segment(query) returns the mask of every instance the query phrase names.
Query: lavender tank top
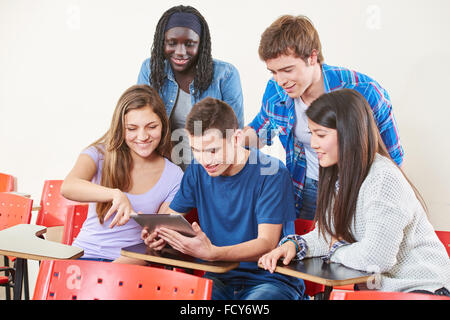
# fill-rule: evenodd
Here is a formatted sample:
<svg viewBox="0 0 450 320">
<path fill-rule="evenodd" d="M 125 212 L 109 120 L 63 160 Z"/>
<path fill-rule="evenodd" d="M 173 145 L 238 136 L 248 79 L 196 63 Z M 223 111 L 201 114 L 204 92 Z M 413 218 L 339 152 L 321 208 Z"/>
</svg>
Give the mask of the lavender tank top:
<svg viewBox="0 0 450 320">
<path fill-rule="evenodd" d="M 119 257 L 121 248 L 137 244 L 143 242 L 140 237 L 142 227 L 136 223 L 133 219 L 130 219 L 127 224 L 110 229 L 109 225 L 115 215 L 114 213 L 110 219 L 102 224 L 100 224 L 96 211 L 96 203 L 90 203 L 87 218 L 79 234 L 72 245 L 84 249 L 84 253 L 83 258 L 98 259 L 107 259 L 114 260 Z M 165 167 L 161 176 L 157 183 L 149 190 L 145 193 L 136 195 L 127 193 L 126 194 L 135 212 L 150 213 L 156 213 L 163 202 L 171 202 L 179 188 L 183 173 L 181 169 L 167 159 L 165 159 Z M 92 146 L 83 151 L 82 154 L 87 154 L 96 162 L 97 171 L 91 182 L 98 184 L 100 183 L 103 161 L 103 155 L 96 147 Z"/>
</svg>

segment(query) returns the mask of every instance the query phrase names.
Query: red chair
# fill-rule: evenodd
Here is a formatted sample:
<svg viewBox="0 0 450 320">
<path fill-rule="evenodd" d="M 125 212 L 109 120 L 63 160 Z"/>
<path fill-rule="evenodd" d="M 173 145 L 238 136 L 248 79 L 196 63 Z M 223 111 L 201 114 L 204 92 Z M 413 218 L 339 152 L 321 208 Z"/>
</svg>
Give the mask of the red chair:
<svg viewBox="0 0 450 320">
<path fill-rule="evenodd" d="M 41 263 L 33 298 L 35 300 L 96 300 L 100 299 L 111 300 L 211 300 L 212 280 L 170 270 L 133 265 L 81 260 L 48 260 Z"/>
<path fill-rule="evenodd" d="M 86 220 L 88 212 L 88 205 L 84 204 L 82 205 L 69 205 L 67 208 L 67 213 L 65 219 L 64 225 L 62 242 L 63 244 L 72 245 L 73 241 L 78 235 L 85 220 Z"/>
<path fill-rule="evenodd" d="M 0 231 L 18 224 L 29 224 L 31 219 L 31 215 L 33 200 L 28 198 L 13 194 L 0 192 Z M 5 256 L 5 267 L 0 267 L 0 272 L 5 272 L 7 276 L 0 276 L 0 286 L 4 286 L 6 290 L 6 299 L 10 300 L 10 288 L 14 287 L 15 279 L 15 267 L 13 268 L 9 267 L 8 258 Z M 28 299 L 28 281 L 27 264 L 25 263 L 24 273 L 25 279 L 25 298 Z M 15 261 L 15 259 L 11 257 L 11 260 Z"/>
<path fill-rule="evenodd" d="M 15 191 L 15 181 L 13 176 L 8 174 L 0 173 L 0 192 L 10 192 Z"/>
<path fill-rule="evenodd" d="M 344 292 L 332 291 L 330 295 L 330 300 L 450 300 L 450 297 L 433 295 L 429 294 L 410 293 L 404 292 L 393 292 L 371 291 L 362 291 Z"/>
<path fill-rule="evenodd" d="M 40 209 L 37 216 L 36 220 L 36 224 L 48 227 L 60 226 L 64 226 L 65 221 L 67 212 L 71 210 L 70 205 L 80 205 L 81 203 L 69 200 L 63 197 L 60 192 L 61 187 L 63 180 L 45 180 L 40 203 Z"/>
<path fill-rule="evenodd" d="M 435 231 L 437 235 L 440 240 L 444 245 L 446 249 L 449 256 L 450 258 L 450 231 Z"/>
<path fill-rule="evenodd" d="M 306 234 L 315 229 L 315 224 L 314 220 L 297 219 L 294 221 L 295 225 L 295 230 L 296 234 L 301 235 Z"/>
<path fill-rule="evenodd" d="M 0 192 L 0 230 L 8 228 L 18 224 L 29 224 L 31 219 L 31 213 L 33 201 L 32 199 L 9 193 Z"/>
<path fill-rule="evenodd" d="M 1 173 L 0 174 L 0 192 L 12 192 L 16 190 L 15 185 L 15 179 L 12 175 Z M 5 287 L 6 292 L 8 301 L 10 298 L 10 291 L 7 286 L 7 284 L 11 281 L 11 277 L 5 276 L 0 276 L 0 285 Z M 3 272 L 10 273 L 14 272 L 14 268 L 10 268 L 9 265 L 9 259 L 5 255 L 4 260 L 4 267 L 0 267 L 0 272 Z M 9 258 L 13 261 L 14 261 L 15 257 Z"/>
<path fill-rule="evenodd" d="M 185 215 L 185 219 L 191 224 L 194 222 L 195 222 L 199 223 L 198 216 L 198 212 L 196 208 L 193 208 L 192 210 Z"/>
</svg>

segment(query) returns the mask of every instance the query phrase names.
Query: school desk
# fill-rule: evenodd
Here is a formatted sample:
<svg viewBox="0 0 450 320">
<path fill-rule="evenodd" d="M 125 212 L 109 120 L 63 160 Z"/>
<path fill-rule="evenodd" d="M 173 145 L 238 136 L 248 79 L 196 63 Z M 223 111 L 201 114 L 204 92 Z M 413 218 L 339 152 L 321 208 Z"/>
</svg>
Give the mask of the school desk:
<svg viewBox="0 0 450 320">
<path fill-rule="evenodd" d="M 45 233 L 47 228 L 43 226 L 26 224 L 19 224 L 0 231 L 0 255 L 17 257 L 16 263 L 16 270 L 14 292 L 14 300 L 21 300 L 24 272 L 27 272 L 27 259 L 36 260 L 71 259 L 77 259 L 83 255 L 84 251 L 78 247 L 70 246 L 51 241 L 45 240 L 39 237 Z"/>
<path fill-rule="evenodd" d="M 319 257 L 315 258 L 306 258 L 300 261 L 291 261 L 288 265 L 284 265 L 280 260 L 278 263 L 275 272 L 299 278 L 324 285 L 325 286 L 325 290 L 321 298 L 327 300 L 334 286 L 340 286 L 352 284 L 364 283 L 371 279 L 375 275 L 365 272 L 349 268 L 341 264 L 331 262 L 330 264 L 325 262 Z M 258 265 L 262 268 L 261 264 Z"/>
<path fill-rule="evenodd" d="M 124 248 L 121 251 L 121 255 L 126 257 L 138 259 L 160 264 L 188 269 L 198 270 L 217 273 L 225 273 L 239 266 L 239 262 L 209 261 L 198 259 L 180 252 L 171 248 L 165 248 L 160 251 L 151 250 L 144 243 Z"/>
</svg>

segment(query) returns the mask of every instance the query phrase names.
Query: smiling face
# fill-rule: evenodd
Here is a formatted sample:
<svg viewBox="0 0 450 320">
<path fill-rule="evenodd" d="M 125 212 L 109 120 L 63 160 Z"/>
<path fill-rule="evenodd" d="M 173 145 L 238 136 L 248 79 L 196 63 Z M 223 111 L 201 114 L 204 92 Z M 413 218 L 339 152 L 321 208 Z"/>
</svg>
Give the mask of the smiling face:
<svg viewBox="0 0 450 320">
<path fill-rule="evenodd" d="M 203 167 L 210 176 L 215 177 L 222 175 L 230 175 L 234 165 L 235 148 L 232 137 L 224 137 L 220 131 L 216 129 L 210 129 L 205 131 L 203 135 L 197 136 L 189 135 L 189 139 L 192 151 L 195 158 Z"/>
<path fill-rule="evenodd" d="M 325 127 L 318 124 L 308 119 L 308 125 L 311 132 L 311 147 L 314 149 L 318 156 L 320 167 L 329 167 L 334 165 L 338 163 L 339 157 L 339 152 L 338 137 L 337 130 Z"/>
<path fill-rule="evenodd" d="M 199 50 L 200 38 L 198 34 L 189 28 L 183 27 L 175 27 L 170 29 L 165 33 L 164 52 L 166 58 L 170 63 L 173 71 L 181 73 L 188 72 L 194 67 L 197 61 Z"/>
<path fill-rule="evenodd" d="M 125 137 L 125 142 L 129 148 L 133 159 L 150 157 L 157 148 L 161 140 L 162 132 L 162 122 L 156 113 L 154 113 L 150 106 L 145 106 L 145 107 L 128 111 L 124 117 Z"/>
<path fill-rule="evenodd" d="M 311 86 L 313 84 L 315 72 L 314 65 L 309 62 L 307 63 L 301 58 L 297 57 L 293 54 L 288 55 L 281 55 L 276 58 L 270 59 L 266 61 L 267 68 L 272 74 L 275 80 L 286 92 L 293 99 L 301 97 Z M 310 61 L 311 57 L 307 59 Z"/>
</svg>

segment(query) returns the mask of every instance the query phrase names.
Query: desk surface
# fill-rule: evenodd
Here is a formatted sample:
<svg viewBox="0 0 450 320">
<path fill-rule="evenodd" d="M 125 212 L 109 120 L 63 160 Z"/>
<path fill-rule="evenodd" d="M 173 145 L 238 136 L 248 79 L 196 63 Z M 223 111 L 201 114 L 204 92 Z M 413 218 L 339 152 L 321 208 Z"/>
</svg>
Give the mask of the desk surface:
<svg viewBox="0 0 450 320">
<path fill-rule="evenodd" d="M 169 248 L 165 248 L 161 251 L 156 251 L 149 249 L 144 243 L 121 249 L 121 255 L 128 257 L 178 267 L 217 273 L 225 273 L 239 266 L 239 262 L 207 261 L 201 260 L 185 254 L 183 254 L 176 250 Z"/>
<path fill-rule="evenodd" d="M 332 287 L 366 282 L 372 275 L 372 274 L 352 269 L 337 263 L 326 263 L 320 258 L 307 258 L 300 261 L 293 261 L 287 266 L 283 265 L 281 261 L 278 262 L 275 272 L 299 278 Z"/>
<path fill-rule="evenodd" d="M 38 238 L 40 236 L 46 232 L 47 228 L 43 226 L 26 224 L 19 224 L 12 227 L 0 231 L 0 255 L 12 256 L 25 259 L 37 260 L 64 259 L 75 259 L 80 257 L 83 255 L 84 251 L 80 248 Z"/>
</svg>

